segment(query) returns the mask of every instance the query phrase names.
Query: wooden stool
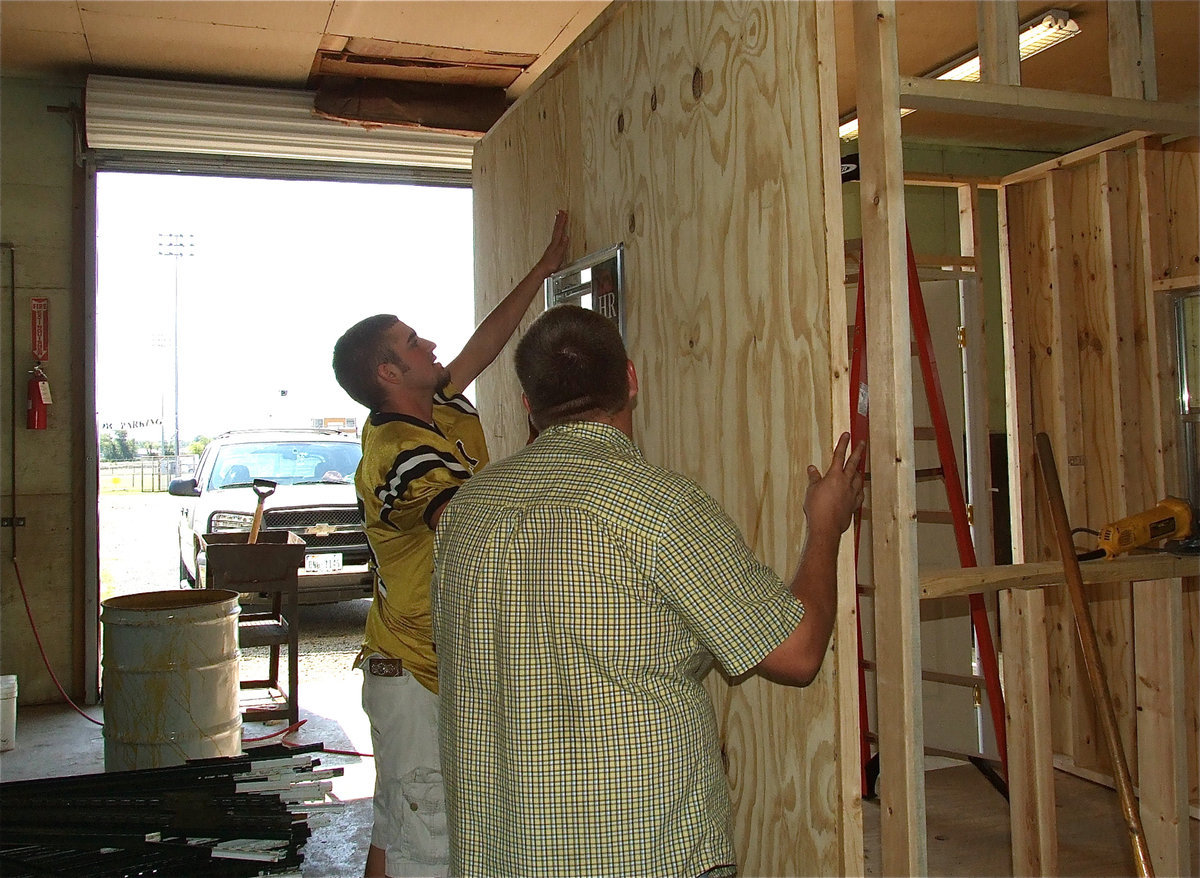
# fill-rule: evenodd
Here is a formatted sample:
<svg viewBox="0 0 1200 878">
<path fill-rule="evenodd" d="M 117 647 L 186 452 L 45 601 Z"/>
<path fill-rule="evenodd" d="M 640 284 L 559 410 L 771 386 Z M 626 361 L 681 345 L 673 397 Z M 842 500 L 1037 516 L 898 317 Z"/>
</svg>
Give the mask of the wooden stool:
<svg viewBox="0 0 1200 878">
<path fill-rule="evenodd" d="M 285 717 L 290 725 L 298 722 L 298 569 L 304 564 L 305 541 L 289 531 L 260 532 L 257 542 L 249 544 L 247 532 L 211 533 L 201 536 L 201 550 L 205 559 L 200 580 L 206 588 L 221 588 L 241 593 L 266 594 L 270 600 L 270 609 L 261 611 L 242 611 L 238 623 L 239 648 L 265 646 L 269 648 L 269 669 L 266 679 L 239 681 L 242 691 L 267 690 L 265 701 L 253 702 L 243 699 L 242 720 L 256 722 Z M 280 651 L 285 644 L 287 648 L 288 691 L 284 696 L 279 675 Z M 282 703 L 272 697 L 271 690 L 278 690 L 283 697 Z"/>
</svg>

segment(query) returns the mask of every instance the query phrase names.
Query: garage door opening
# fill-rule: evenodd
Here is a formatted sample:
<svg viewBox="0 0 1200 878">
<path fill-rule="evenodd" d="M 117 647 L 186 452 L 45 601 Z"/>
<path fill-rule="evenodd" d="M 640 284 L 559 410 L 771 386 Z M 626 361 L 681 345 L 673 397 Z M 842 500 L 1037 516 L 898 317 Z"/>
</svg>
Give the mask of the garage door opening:
<svg viewBox="0 0 1200 878">
<path fill-rule="evenodd" d="M 441 361 L 448 362 L 467 340 L 474 324 L 471 194 L 470 188 L 389 183 L 237 178 L 101 171 L 97 175 L 97 269 L 95 393 L 100 451 L 99 475 L 100 599 L 126 593 L 180 587 L 180 498 L 166 494 L 170 479 L 190 473 L 207 442 L 231 430 L 330 427 L 355 433 L 367 414 L 335 383 L 330 366 L 333 343 L 346 327 L 372 313 L 393 313 L 438 343 Z"/>
</svg>

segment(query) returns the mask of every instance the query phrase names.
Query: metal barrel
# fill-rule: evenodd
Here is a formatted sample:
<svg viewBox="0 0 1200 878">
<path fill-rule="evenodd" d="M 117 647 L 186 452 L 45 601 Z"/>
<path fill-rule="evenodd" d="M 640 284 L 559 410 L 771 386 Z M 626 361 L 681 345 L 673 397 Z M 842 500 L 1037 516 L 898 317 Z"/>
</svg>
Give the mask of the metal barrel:
<svg viewBox="0 0 1200 878">
<path fill-rule="evenodd" d="M 221 588 L 189 591 L 164 591 L 123 595 L 102 601 L 104 738 L 105 771 L 117 771 L 178 765 L 189 759 L 235 756 L 241 753 L 241 716 L 239 700 L 238 593 Z"/>
<path fill-rule="evenodd" d="M 16 705 L 18 690 L 16 675 L 2 675 L 0 679 L 0 751 L 12 750 L 15 746 L 16 712 Z"/>
</svg>

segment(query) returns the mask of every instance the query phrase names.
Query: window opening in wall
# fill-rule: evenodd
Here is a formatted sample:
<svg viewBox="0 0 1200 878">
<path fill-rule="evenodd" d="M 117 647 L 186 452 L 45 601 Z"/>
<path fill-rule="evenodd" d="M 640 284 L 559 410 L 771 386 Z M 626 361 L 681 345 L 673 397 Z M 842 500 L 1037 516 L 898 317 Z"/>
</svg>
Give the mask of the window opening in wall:
<svg viewBox="0 0 1200 878">
<path fill-rule="evenodd" d="M 337 386 L 330 365 L 333 343 L 353 322 L 375 313 L 393 313 L 438 344 L 438 358 L 448 363 L 467 340 L 474 323 L 471 189 L 391 183 L 235 178 L 100 171 L 97 176 L 96 400 L 99 442 L 100 599 L 131 592 L 178 588 L 183 572 L 179 522 L 184 499 L 166 493 L 171 478 L 191 476 L 206 441 L 228 430 L 330 427 L 356 435 L 368 413 Z"/>
</svg>

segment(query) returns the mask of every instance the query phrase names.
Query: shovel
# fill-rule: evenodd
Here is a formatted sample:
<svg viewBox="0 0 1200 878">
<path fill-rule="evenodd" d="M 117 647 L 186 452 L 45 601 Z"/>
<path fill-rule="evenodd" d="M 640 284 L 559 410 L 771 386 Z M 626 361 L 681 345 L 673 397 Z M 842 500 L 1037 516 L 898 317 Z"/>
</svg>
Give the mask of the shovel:
<svg viewBox="0 0 1200 878">
<path fill-rule="evenodd" d="M 265 499 L 275 491 L 277 483 L 266 479 L 254 478 L 253 483 L 253 489 L 258 499 L 247 543 L 252 544 L 256 542 L 261 526 L 263 515 Z"/>
</svg>

